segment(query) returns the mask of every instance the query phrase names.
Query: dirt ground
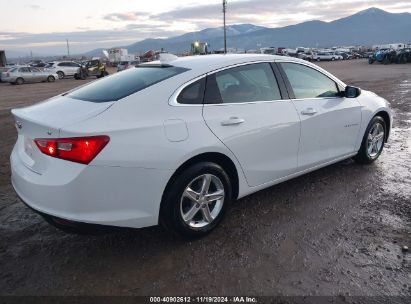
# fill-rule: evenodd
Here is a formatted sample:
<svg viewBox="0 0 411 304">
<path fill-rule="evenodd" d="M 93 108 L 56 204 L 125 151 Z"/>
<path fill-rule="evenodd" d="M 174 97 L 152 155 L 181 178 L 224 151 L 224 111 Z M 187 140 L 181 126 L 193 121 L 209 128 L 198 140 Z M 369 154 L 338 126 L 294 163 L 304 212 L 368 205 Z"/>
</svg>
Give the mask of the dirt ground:
<svg viewBox="0 0 411 304">
<path fill-rule="evenodd" d="M 15 86 L 0 83 L 0 295 L 330 295 L 394 295 L 411 296 L 411 253 L 402 251 L 403 246 L 411 246 L 411 65 L 369 65 L 364 59 L 355 61 L 319 63 L 347 83 L 372 90 L 389 100 L 395 113 L 395 121 L 390 140 L 379 160 L 374 165 L 362 166 L 347 160 L 249 196 L 232 204 L 223 223 L 210 236 L 194 242 L 185 242 L 171 237 L 159 227 L 136 230 L 126 229 L 95 236 L 66 234 L 49 225 L 19 201 L 10 184 L 9 154 L 15 141 L 15 129 L 9 112 L 10 108 L 31 104 L 72 88 L 83 82 L 70 79 L 50 83 Z"/>
</svg>

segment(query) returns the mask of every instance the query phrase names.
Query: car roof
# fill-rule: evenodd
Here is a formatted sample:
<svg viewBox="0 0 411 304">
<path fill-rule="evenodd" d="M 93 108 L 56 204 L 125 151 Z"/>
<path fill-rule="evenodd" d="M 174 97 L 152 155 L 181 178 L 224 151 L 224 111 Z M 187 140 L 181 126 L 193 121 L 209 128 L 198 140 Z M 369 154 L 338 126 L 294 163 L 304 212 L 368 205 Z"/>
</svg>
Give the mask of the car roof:
<svg viewBox="0 0 411 304">
<path fill-rule="evenodd" d="M 211 72 L 238 64 L 243 64 L 261 62 L 271 62 L 275 61 L 280 62 L 288 62 L 297 63 L 309 66 L 320 71 L 335 81 L 343 86 L 345 86 L 344 82 L 315 64 L 311 63 L 299 58 L 294 57 L 273 55 L 259 54 L 217 54 L 213 55 L 204 55 L 196 56 L 176 57 L 175 59 L 167 61 L 154 61 L 140 64 L 139 66 L 143 66 L 147 65 L 150 66 L 157 65 L 181 67 L 189 70 L 179 75 L 181 79 L 182 84 L 186 82 Z"/>
<path fill-rule="evenodd" d="M 173 60 L 169 61 L 155 61 L 141 64 L 142 67 L 146 64 L 152 65 L 159 64 L 167 64 L 178 67 L 186 68 L 194 71 L 199 74 L 203 74 L 209 72 L 233 65 L 251 62 L 266 61 L 271 61 L 284 59 L 284 56 L 271 55 L 261 54 L 212 54 L 214 55 L 193 56 L 179 57 Z M 299 62 L 302 62 L 301 59 L 291 57 L 287 57 L 287 60 Z"/>
</svg>

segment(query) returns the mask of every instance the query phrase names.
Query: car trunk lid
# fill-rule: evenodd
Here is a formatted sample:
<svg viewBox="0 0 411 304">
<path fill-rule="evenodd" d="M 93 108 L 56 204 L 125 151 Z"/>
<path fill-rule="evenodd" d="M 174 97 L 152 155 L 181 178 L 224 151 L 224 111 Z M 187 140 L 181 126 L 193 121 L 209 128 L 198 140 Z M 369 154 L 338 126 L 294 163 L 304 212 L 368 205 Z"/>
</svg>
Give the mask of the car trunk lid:
<svg viewBox="0 0 411 304">
<path fill-rule="evenodd" d="M 41 153 L 33 140 L 37 138 L 59 138 L 61 129 L 65 127 L 85 120 L 96 116 L 106 110 L 113 104 L 112 102 L 96 103 L 73 99 L 65 96 L 59 96 L 44 102 L 29 107 L 18 109 L 13 109 L 12 113 L 15 119 L 15 123 L 18 134 L 17 147 L 20 158 L 26 167 L 41 175 L 46 169 L 51 160 L 51 157 Z"/>
</svg>

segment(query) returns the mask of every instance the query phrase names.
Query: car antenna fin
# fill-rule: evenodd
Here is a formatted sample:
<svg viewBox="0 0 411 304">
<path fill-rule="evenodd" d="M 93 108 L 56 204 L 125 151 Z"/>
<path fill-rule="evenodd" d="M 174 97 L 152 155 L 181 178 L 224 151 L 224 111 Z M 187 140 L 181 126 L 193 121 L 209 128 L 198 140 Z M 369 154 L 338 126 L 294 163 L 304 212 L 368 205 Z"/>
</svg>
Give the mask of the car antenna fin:
<svg viewBox="0 0 411 304">
<path fill-rule="evenodd" d="M 158 59 L 161 63 L 167 63 L 178 59 L 178 56 L 174 55 L 175 54 L 165 53 L 160 53 Z"/>
</svg>

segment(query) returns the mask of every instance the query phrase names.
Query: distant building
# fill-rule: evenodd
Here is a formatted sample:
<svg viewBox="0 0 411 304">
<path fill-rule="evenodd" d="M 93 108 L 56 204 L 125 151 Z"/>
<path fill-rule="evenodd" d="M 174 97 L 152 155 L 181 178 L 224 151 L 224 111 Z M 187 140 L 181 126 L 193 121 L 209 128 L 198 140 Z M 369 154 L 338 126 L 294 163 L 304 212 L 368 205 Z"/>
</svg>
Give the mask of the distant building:
<svg viewBox="0 0 411 304">
<path fill-rule="evenodd" d="M 396 50 L 409 47 L 409 44 L 405 43 L 390 43 L 392 44 L 388 44 L 374 45 L 372 46 L 372 50 L 387 49 L 392 49 Z"/>
<path fill-rule="evenodd" d="M 129 61 L 134 60 L 134 55 L 129 55 L 127 49 L 115 48 L 113 48 L 108 50 L 108 59 L 110 63 L 117 63 L 123 61 Z"/>
<path fill-rule="evenodd" d="M 205 42 L 195 41 L 191 43 L 191 54 L 194 55 L 204 55 L 208 53 L 208 43 Z"/>
</svg>

